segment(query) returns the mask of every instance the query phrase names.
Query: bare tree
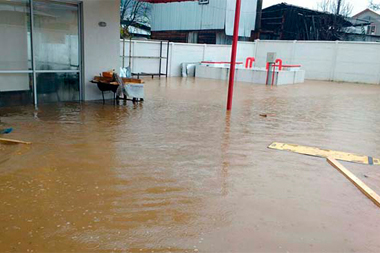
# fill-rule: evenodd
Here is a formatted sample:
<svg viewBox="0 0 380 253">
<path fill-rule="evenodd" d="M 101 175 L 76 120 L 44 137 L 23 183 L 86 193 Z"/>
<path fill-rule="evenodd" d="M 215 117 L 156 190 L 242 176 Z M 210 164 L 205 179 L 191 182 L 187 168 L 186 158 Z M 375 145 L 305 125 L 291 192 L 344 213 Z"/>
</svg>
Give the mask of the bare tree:
<svg viewBox="0 0 380 253">
<path fill-rule="evenodd" d="M 330 15 L 325 15 L 325 21 L 328 25 L 327 29 L 324 31 L 328 40 L 332 39 L 337 40 L 335 39 L 340 39 L 342 30 L 347 24 L 346 17 L 350 17 L 352 13 L 353 7 L 349 1 L 350 0 L 320 0 L 317 4 L 317 9 Z"/>
<path fill-rule="evenodd" d="M 148 3 L 137 0 L 121 0 L 120 12 L 121 30 L 121 37 L 123 38 L 130 37 L 129 31 L 129 27 L 133 25 L 134 26 L 138 26 L 139 23 L 146 23 L 149 18 L 150 5 Z"/>
<path fill-rule="evenodd" d="M 377 11 L 378 10 L 380 10 L 380 2 L 376 2 L 372 0 L 369 0 L 369 8 L 370 8 Z"/>
<path fill-rule="evenodd" d="M 321 11 L 330 13 L 346 17 L 351 16 L 353 8 L 352 4 L 347 1 L 349 0 L 321 0 L 321 1 L 317 3 L 317 9 Z"/>
</svg>

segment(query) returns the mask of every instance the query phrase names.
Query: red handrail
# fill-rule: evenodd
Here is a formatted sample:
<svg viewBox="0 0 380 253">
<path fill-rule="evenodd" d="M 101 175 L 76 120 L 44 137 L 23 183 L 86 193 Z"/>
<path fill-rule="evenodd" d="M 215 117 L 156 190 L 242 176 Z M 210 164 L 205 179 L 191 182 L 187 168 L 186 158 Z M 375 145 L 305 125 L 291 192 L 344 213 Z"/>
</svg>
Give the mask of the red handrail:
<svg viewBox="0 0 380 253">
<path fill-rule="evenodd" d="M 274 66 L 279 67 L 279 70 L 282 70 L 283 66 L 284 67 L 282 59 L 276 59 Z M 269 64 L 271 63 L 267 62 L 266 66 L 266 70 L 269 70 Z M 278 66 L 277 64 L 278 62 Z"/>
<path fill-rule="evenodd" d="M 206 64 L 231 64 L 231 62 L 225 62 L 219 61 L 221 62 L 206 61 L 201 61 L 201 63 Z M 240 64 L 239 65 L 243 64 L 243 62 L 236 62 L 236 64 Z"/>
<path fill-rule="evenodd" d="M 276 59 L 275 64 L 272 65 L 273 69 L 272 77 L 272 81 L 271 86 L 275 85 L 274 84 L 274 80 L 276 68 L 277 66 L 279 69 L 280 72 L 283 68 L 299 68 L 303 66 L 299 65 L 283 65 L 283 63 L 282 59 Z M 269 67 L 270 63 L 268 62 L 266 66 L 267 74 L 266 85 L 267 85 L 269 77 Z"/>
<path fill-rule="evenodd" d="M 253 57 L 248 57 L 246 60 L 246 66 L 245 66 L 248 70 L 248 68 L 252 68 L 253 66 L 253 62 L 255 62 L 255 58 Z"/>
<path fill-rule="evenodd" d="M 277 62 L 278 64 L 280 72 L 281 71 L 283 66 L 283 62 L 282 59 L 276 59 L 274 67 L 275 65 L 276 67 Z"/>
</svg>

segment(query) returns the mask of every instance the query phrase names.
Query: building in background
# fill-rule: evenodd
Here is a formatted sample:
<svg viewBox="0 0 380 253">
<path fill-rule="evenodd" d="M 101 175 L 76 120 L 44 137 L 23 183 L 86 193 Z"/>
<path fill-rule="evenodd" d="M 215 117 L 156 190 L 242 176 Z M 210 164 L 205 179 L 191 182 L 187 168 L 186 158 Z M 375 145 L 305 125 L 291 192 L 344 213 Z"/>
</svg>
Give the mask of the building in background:
<svg viewBox="0 0 380 253">
<path fill-rule="evenodd" d="M 342 36 L 341 32 L 344 28 L 354 26 L 351 22 L 342 16 L 324 12 L 309 9 L 284 3 L 271 6 L 262 10 L 262 14 L 260 35 L 260 39 L 281 40 L 320 40 L 329 41 L 341 40 Z"/>
<path fill-rule="evenodd" d="M 80 1 L 70 0 L 0 0 L 0 106 L 27 104 L 40 104 L 56 102 L 101 99 L 101 94 L 96 86 L 90 82 L 94 76 L 104 71 L 120 68 L 120 0 L 84 0 Z"/>
<path fill-rule="evenodd" d="M 376 42 L 380 42 L 380 15 L 371 9 L 367 9 L 355 15 L 349 19 L 352 24 L 354 24 L 352 27 L 348 27 L 344 30 L 345 32 L 344 40 L 351 41 L 357 41 Z"/>
<path fill-rule="evenodd" d="M 370 9 L 367 9 L 353 16 L 353 19 L 358 21 L 361 22 L 368 22 L 369 24 L 365 26 L 365 34 L 367 35 L 371 35 L 380 36 L 380 14 Z"/>
<path fill-rule="evenodd" d="M 347 41 L 356 41 L 375 42 L 379 42 L 380 40 L 380 36 L 373 33 L 373 23 L 370 21 L 365 20 L 353 17 L 351 18 L 347 18 L 353 25 L 349 27 L 344 28 L 342 34 L 342 40 Z"/>
<path fill-rule="evenodd" d="M 234 20 L 236 5 L 236 0 L 195 0 L 188 1 L 174 0 L 140 0 L 152 3 L 151 18 L 151 39 L 168 40 L 174 42 L 216 44 L 231 44 L 232 42 Z M 239 33 L 240 40 L 251 40 L 253 32 L 255 28 L 258 0 L 242 0 L 241 17 Z"/>
</svg>

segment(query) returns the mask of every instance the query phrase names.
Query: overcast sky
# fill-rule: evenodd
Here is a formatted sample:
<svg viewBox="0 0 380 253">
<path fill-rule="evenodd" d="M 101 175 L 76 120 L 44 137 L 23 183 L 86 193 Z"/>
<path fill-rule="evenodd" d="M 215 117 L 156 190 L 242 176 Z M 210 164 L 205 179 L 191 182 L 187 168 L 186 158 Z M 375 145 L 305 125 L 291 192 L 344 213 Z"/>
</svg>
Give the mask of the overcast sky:
<svg viewBox="0 0 380 253">
<path fill-rule="evenodd" d="M 316 9 L 317 3 L 321 0 L 263 0 L 263 4 L 265 8 L 266 7 L 276 4 L 284 2 L 291 4 L 305 7 L 313 9 Z M 353 15 L 354 15 L 367 8 L 368 6 L 368 0 L 345 0 L 352 4 L 354 8 L 353 11 Z"/>
</svg>

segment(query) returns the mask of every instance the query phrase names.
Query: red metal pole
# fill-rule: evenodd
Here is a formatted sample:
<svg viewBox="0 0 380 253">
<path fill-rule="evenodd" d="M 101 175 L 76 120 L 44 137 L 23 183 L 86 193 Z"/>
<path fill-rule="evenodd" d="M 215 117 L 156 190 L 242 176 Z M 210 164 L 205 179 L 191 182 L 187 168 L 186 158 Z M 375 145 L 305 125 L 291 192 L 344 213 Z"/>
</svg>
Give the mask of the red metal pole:
<svg viewBox="0 0 380 253">
<path fill-rule="evenodd" d="M 236 9 L 235 13 L 234 30 L 233 40 L 231 58 L 230 74 L 229 83 L 228 97 L 227 104 L 227 111 L 231 111 L 232 107 L 233 92 L 235 75 L 236 61 L 237 47 L 238 43 L 239 27 L 240 18 L 241 4 L 241 0 L 236 0 Z"/>
<path fill-rule="evenodd" d="M 275 75 L 276 68 L 276 64 L 274 64 L 273 67 L 272 81 L 271 87 L 273 87 Z"/>
</svg>

